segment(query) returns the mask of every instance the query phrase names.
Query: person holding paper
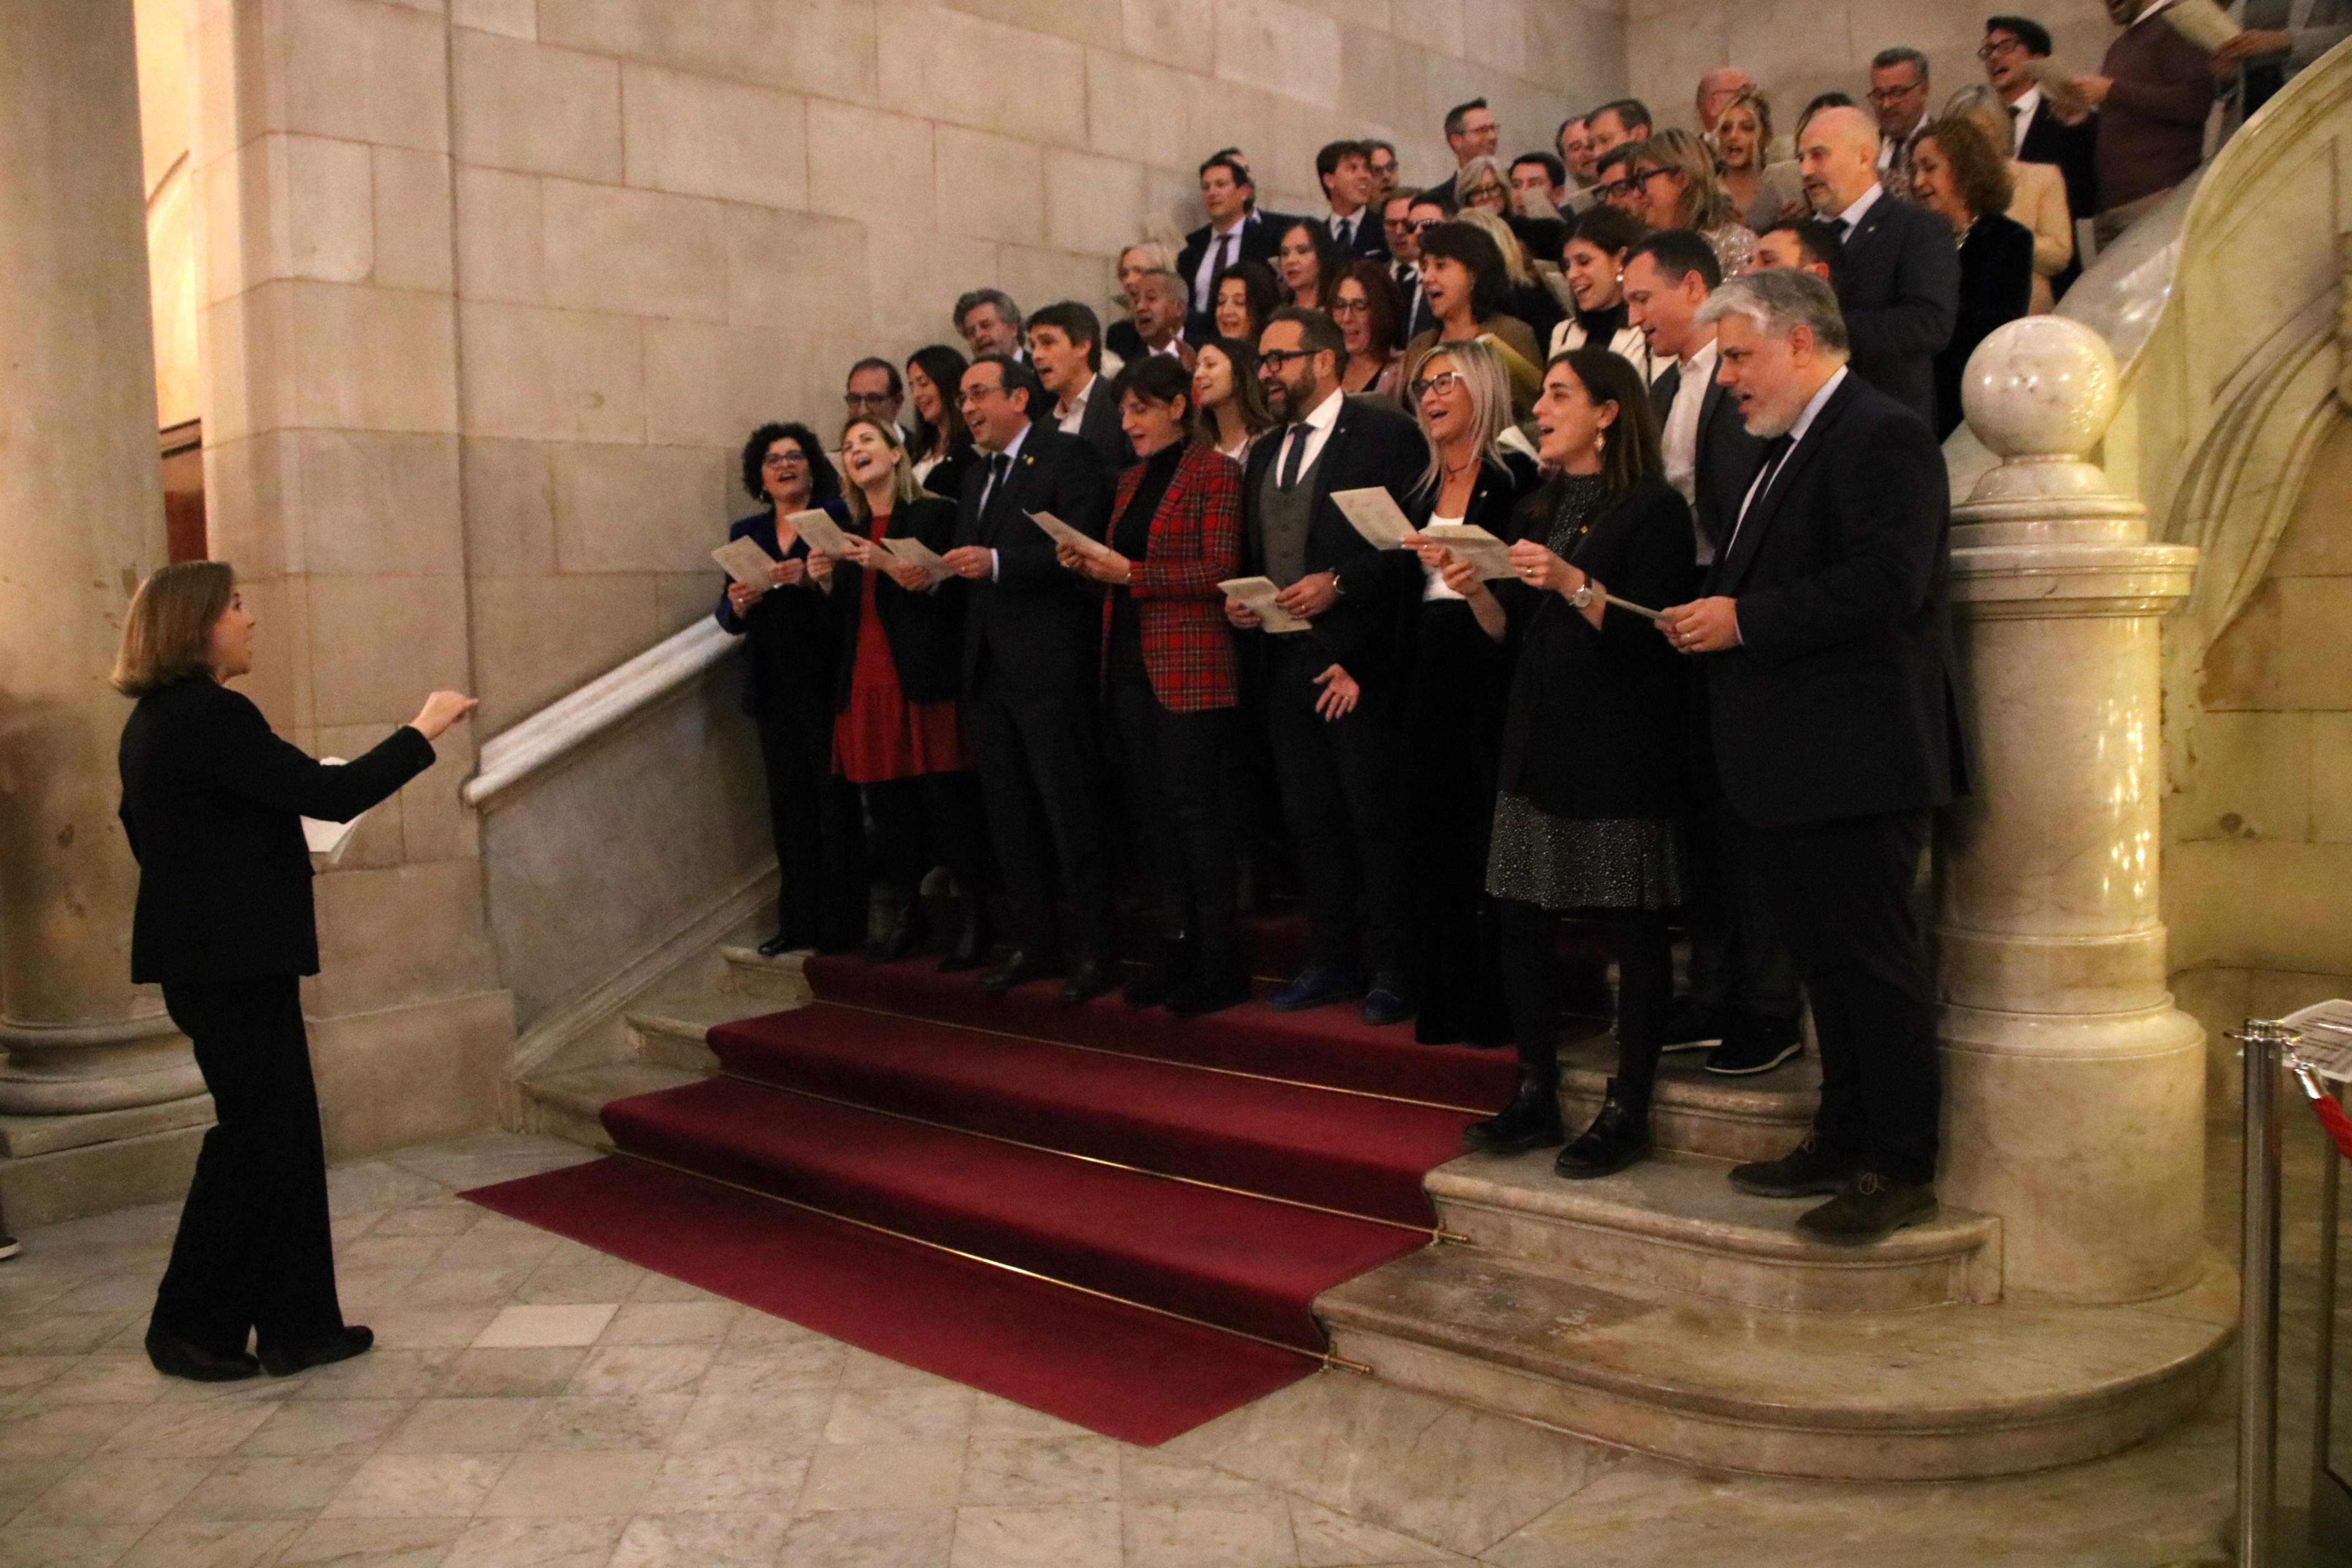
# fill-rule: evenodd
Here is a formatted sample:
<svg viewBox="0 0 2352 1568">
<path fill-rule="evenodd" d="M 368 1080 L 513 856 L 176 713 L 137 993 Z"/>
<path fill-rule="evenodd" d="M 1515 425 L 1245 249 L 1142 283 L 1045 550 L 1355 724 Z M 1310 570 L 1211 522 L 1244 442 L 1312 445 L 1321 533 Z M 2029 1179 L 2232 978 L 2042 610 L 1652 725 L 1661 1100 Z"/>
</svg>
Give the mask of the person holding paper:
<svg viewBox="0 0 2352 1568">
<path fill-rule="evenodd" d="M 322 1141 L 299 982 L 320 969 L 310 860 L 300 817 L 345 822 L 383 801 L 434 763 L 433 742 L 474 709 L 475 700 L 455 691 L 434 691 L 413 721 L 349 763 L 324 765 L 277 736 L 257 705 L 225 684 L 250 671 L 257 619 L 245 606 L 227 563 L 193 562 L 158 568 L 131 602 L 110 683 L 136 702 L 120 742 L 121 822 L 141 873 L 131 936 L 131 980 L 160 984 L 168 1016 L 190 1038 L 218 1121 L 205 1135 L 144 1342 L 158 1373 L 201 1381 L 237 1381 L 265 1368 L 278 1377 L 364 1352 L 373 1341 L 367 1327 L 344 1324 L 337 1297 Z"/>
<path fill-rule="evenodd" d="M 1102 678 L 1125 764 L 1129 824 L 1145 837 L 1162 910 L 1160 962 L 1125 989 L 1128 1003 L 1192 1017 L 1246 1001 L 1250 986 L 1238 952 L 1234 843 L 1224 795 L 1239 689 L 1233 635 L 1222 618 L 1220 581 L 1233 577 L 1240 562 L 1241 471 L 1211 446 L 1186 441 L 1191 380 L 1178 362 L 1155 354 L 1128 365 L 1116 385 L 1124 431 L 1141 460 L 1120 476 L 1106 552 L 1059 547 L 1062 566 L 1108 586 L 1102 608 Z"/>
<path fill-rule="evenodd" d="M 938 592 L 944 577 L 888 546 L 902 540 L 938 553 L 952 547 L 956 504 L 923 492 L 915 479 L 913 458 L 891 423 L 859 417 L 843 432 L 843 465 L 851 482 L 845 498 L 855 535 L 851 554 L 838 563 L 819 552 L 807 556 L 808 576 L 829 599 L 839 638 L 831 759 L 843 778 L 859 788 L 874 830 L 869 857 L 882 873 L 887 912 L 883 929 L 867 947 L 871 963 L 898 962 L 914 953 L 929 936 L 918 895 L 922 878 L 942 861 L 954 876 L 961 906 L 957 939 L 940 967 L 950 972 L 978 968 L 989 952 L 985 900 L 995 880 L 973 759 L 958 699 L 961 596 Z"/>
<path fill-rule="evenodd" d="M 769 804 L 770 826 L 780 872 L 776 931 L 758 950 L 767 957 L 799 949 L 838 951 L 857 945 L 866 936 L 867 888 L 855 792 L 834 771 L 832 754 L 838 637 L 822 596 L 806 576 L 812 549 L 788 521 L 794 513 L 818 510 L 838 523 L 847 517 L 835 473 L 814 434 L 803 426 L 772 423 L 754 431 L 742 454 L 742 484 L 766 509 L 732 523 L 729 540 L 750 539 L 772 558 L 768 588 L 756 589 L 730 578 L 713 616 L 722 629 L 747 641 L 741 709 L 757 725 Z"/>
<path fill-rule="evenodd" d="M 1386 557 L 1401 578 L 1394 591 L 1406 668 L 1402 735 L 1409 865 L 1415 893 L 1411 947 L 1419 1005 L 1414 1037 L 1423 1043 L 1501 1046 L 1512 1037 L 1501 976 L 1498 916 L 1484 883 L 1511 663 L 1508 650 L 1481 629 L 1464 595 L 1443 580 L 1444 547 L 1425 544 Z M 1431 523 L 1467 523 L 1508 541 L 1517 505 L 1538 484 L 1535 463 L 1497 443 L 1510 422 L 1510 384 L 1498 354 L 1483 342 L 1448 344 L 1423 360 L 1421 377 L 1407 392 L 1432 454 L 1429 468 L 1404 504 L 1404 516 L 1416 529 Z"/>
<path fill-rule="evenodd" d="M 1113 478 L 1095 447 L 1043 419 L 1045 393 L 1033 371 L 1005 355 L 988 353 L 965 371 L 961 407 L 986 461 L 968 475 L 948 563 L 965 598 L 962 677 L 978 742 L 989 821 L 1020 924 L 1012 951 L 978 977 L 983 990 L 1001 991 L 1068 970 L 1063 998 L 1075 1003 L 1100 994 L 1115 983 L 1111 863 L 1101 808 L 1095 689 L 1100 641 L 1097 606 L 1077 579 L 1058 565 L 1052 539 L 1029 514 L 1049 512 L 1089 538 L 1101 538 L 1109 510 Z M 1057 952 L 1054 869 L 1057 862 L 1070 898 L 1073 919 L 1066 953 Z"/>
<path fill-rule="evenodd" d="M 2097 110 L 2095 159 L 2098 207 L 2093 232 L 2103 248 L 2197 170 L 2202 160 L 2205 125 L 2217 92 L 2212 55 L 2163 20 L 2168 0 L 2104 0 L 2110 20 L 2124 29 L 2110 45 L 2098 73 L 2072 78 L 2073 95 Z"/>
<path fill-rule="evenodd" d="M 1499 901 L 1504 977 L 1521 1066 L 1518 1091 L 1502 1113 L 1465 1130 L 1471 1148 L 1513 1152 L 1560 1143 L 1555 942 L 1561 910 L 1606 911 L 1616 944 L 1618 1066 L 1597 1117 L 1557 1158 L 1557 1173 L 1574 1179 L 1607 1175 L 1648 1155 L 1651 1094 L 1674 992 L 1668 915 L 1684 899 L 1679 820 L 1688 806 L 1688 672 L 1650 621 L 1603 596 L 1655 605 L 1686 591 L 1696 550 L 1689 507 L 1665 479 L 1646 380 L 1619 354 L 1590 344 L 1552 359 L 1538 407 L 1538 458 L 1553 477 L 1521 506 L 1510 554 L 1518 579 L 1486 584 L 1457 561 L 1445 573 L 1488 635 L 1518 647 L 1505 726 L 1486 889 Z"/>
</svg>

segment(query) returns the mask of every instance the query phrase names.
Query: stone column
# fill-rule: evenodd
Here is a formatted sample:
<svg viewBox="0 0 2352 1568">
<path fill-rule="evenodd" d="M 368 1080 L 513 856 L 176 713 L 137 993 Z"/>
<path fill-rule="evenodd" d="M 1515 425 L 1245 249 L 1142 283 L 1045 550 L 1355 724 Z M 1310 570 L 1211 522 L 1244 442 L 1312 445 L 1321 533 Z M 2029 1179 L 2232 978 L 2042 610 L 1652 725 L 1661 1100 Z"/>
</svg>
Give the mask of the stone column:
<svg viewBox="0 0 2352 1568">
<path fill-rule="evenodd" d="M 210 1118 L 199 1075 L 154 994 L 129 984 L 128 938 L 137 872 L 118 822 L 115 745 L 128 704 L 105 684 L 128 597 L 142 574 L 167 558 L 160 486 L 131 0 L 8 0 L 0 69 L 0 1174 L 12 1220 L 24 1224 L 171 1194 L 184 1182 L 194 1128 Z"/>
<path fill-rule="evenodd" d="M 2006 1292 L 2015 1298 L 2116 1303 L 2162 1295 L 2189 1284 L 2202 1259 L 2203 1039 L 2199 1024 L 2171 1005 L 2158 906 L 2160 755 L 2159 620 L 2188 594 L 2196 551 L 2147 542 L 2145 508 L 2119 495 L 2086 457 L 2116 413 L 2119 372 L 2103 338 L 2071 320 L 2040 315 L 2000 328 L 1970 359 L 1963 403 L 1976 437 L 2002 460 L 1954 512 L 1952 591 L 1974 790 L 1942 820 L 1938 932 L 1945 1095 L 1945 1200 L 2001 1218 Z"/>
</svg>

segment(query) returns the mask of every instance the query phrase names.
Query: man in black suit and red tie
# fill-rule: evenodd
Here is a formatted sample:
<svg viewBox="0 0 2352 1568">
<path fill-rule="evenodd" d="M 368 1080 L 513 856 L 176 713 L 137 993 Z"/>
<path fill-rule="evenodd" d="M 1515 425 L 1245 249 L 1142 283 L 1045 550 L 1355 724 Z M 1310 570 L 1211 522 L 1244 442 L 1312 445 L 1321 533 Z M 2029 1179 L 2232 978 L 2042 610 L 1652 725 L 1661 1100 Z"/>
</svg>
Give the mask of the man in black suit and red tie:
<svg viewBox="0 0 2352 1568">
<path fill-rule="evenodd" d="M 1963 787 L 1949 621 L 1948 475 L 1930 427 L 1850 369 L 1844 324 L 1827 284 L 1805 272 L 1778 268 L 1726 283 L 1699 311 L 1717 331 L 1718 375 L 1755 434 L 1770 442 L 1696 600 L 1665 609 L 1658 627 L 1701 665 L 1717 781 L 1727 805 L 1752 827 L 1776 904 L 1811 993 L 1824 1083 L 1812 1131 L 1786 1157 L 1735 1167 L 1730 1180 L 1743 1191 L 1775 1197 L 1833 1194 L 1796 1220 L 1800 1231 L 1832 1244 L 1868 1245 L 1935 1215 L 1939 1106 L 1936 1010 L 1923 917 L 1914 896 L 1932 813 Z"/>
<path fill-rule="evenodd" d="M 1095 721 L 1099 602 L 1056 561 L 1055 542 L 1029 515 L 1047 511 L 1091 538 L 1104 535 L 1113 489 L 1110 469 L 1086 439 L 1059 432 L 1049 418 L 1032 421 L 1046 396 L 1032 371 L 1003 354 L 988 354 L 966 369 L 961 387 L 964 418 L 985 458 L 966 474 L 952 549 L 943 557 L 966 595 L 962 680 L 975 724 L 989 822 L 1020 923 L 1013 952 L 980 973 L 979 985 L 991 992 L 1064 973 L 1056 952 L 1054 867 L 1058 861 L 1073 908 L 1064 999 L 1083 1002 L 1114 984 L 1111 869 L 1104 825 Z"/>
</svg>

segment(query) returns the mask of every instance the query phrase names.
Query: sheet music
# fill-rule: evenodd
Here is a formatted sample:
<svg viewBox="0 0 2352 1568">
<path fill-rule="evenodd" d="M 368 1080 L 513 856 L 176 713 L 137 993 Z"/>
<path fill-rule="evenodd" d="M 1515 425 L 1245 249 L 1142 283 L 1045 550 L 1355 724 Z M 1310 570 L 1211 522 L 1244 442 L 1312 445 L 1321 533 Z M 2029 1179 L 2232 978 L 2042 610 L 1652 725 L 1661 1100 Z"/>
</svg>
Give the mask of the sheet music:
<svg viewBox="0 0 2352 1568">
<path fill-rule="evenodd" d="M 1059 544 L 1067 545 L 1090 557 L 1100 558 L 1112 553 L 1108 547 L 1085 534 L 1049 512 L 1031 511 L 1025 514 Z"/>
<path fill-rule="evenodd" d="M 793 514 L 783 520 L 814 549 L 837 561 L 851 555 L 851 538 L 839 528 L 826 512 L 812 510 Z"/>
<path fill-rule="evenodd" d="M 299 819 L 309 852 L 324 858 L 329 866 L 339 864 L 368 813 L 364 811 L 346 822 L 337 823 L 304 816 Z M 345 764 L 346 759 L 330 756 L 318 759 L 322 765 L 340 766 Z"/>
<path fill-rule="evenodd" d="M 1387 489 L 1377 487 L 1332 491 L 1331 499 L 1356 531 L 1378 550 L 1403 549 L 1412 526 Z"/>
<path fill-rule="evenodd" d="M 774 585 L 768 574 L 774 559 L 750 537 L 744 536 L 710 552 L 711 558 L 721 565 L 738 584 L 763 593 Z"/>
<path fill-rule="evenodd" d="M 2158 14 L 2161 19 L 2182 37 L 2208 53 L 2215 52 L 2243 30 L 2214 0 L 2176 0 Z"/>
<path fill-rule="evenodd" d="M 1461 523 L 1432 523 L 1421 531 L 1423 537 L 1442 544 L 1456 557 L 1472 563 L 1483 580 L 1509 579 L 1517 575 L 1508 560 L 1508 545 L 1481 526 Z"/>
<path fill-rule="evenodd" d="M 936 581 L 950 575 L 951 571 L 942 557 L 919 539 L 911 537 L 898 537 L 875 542 L 877 549 L 897 559 L 924 568 Z"/>
<path fill-rule="evenodd" d="M 1259 616 L 1265 630 L 1274 633 L 1291 633 L 1308 630 L 1312 624 L 1307 618 L 1295 615 L 1275 603 L 1276 596 L 1282 591 L 1272 580 L 1261 575 L 1220 581 L 1217 586 L 1228 595 L 1246 605 Z"/>
</svg>

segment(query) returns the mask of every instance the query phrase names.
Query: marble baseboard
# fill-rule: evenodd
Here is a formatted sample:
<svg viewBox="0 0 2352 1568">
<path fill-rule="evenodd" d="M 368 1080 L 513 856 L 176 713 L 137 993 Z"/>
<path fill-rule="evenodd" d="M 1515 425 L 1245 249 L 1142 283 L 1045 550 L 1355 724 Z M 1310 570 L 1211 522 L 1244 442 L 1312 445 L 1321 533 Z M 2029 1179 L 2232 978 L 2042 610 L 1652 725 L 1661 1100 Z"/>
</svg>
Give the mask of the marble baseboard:
<svg viewBox="0 0 2352 1568">
<path fill-rule="evenodd" d="M 177 1200 L 184 1195 L 210 1118 L 205 1123 L 16 1158 L 0 1158 L 0 1201 L 11 1226 L 33 1227 L 144 1204 Z"/>
</svg>

